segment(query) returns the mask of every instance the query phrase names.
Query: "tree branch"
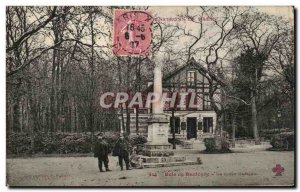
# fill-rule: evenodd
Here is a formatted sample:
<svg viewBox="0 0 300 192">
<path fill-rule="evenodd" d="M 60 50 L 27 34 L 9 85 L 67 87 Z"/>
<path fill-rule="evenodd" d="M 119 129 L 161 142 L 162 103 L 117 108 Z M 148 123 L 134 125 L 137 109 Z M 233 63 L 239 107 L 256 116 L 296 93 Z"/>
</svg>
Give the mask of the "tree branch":
<svg viewBox="0 0 300 192">
<path fill-rule="evenodd" d="M 41 23 L 34 29 L 30 31 L 24 33 L 17 41 L 13 42 L 12 46 L 6 48 L 6 53 L 7 53 L 19 47 L 22 42 L 26 39 L 30 37 L 45 26 L 55 17 L 56 17 L 56 11 L 57 7 L 55 6 L 51 13 L 51 14 L 45 21 Z"/>
</svg>

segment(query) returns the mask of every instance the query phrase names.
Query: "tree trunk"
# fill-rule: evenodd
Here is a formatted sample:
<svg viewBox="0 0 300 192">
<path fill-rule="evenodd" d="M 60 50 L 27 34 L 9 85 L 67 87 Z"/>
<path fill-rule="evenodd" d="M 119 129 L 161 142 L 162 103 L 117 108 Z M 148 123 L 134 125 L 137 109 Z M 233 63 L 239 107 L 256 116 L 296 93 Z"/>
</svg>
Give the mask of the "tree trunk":
<svg viewBox="0 0 300 192">
<path fill-rule="evenodd" d="M 35 122 L 36 113 L 35 106 L 32 96 L 31 89 L 32 91 L 31 84 L 29 81 L 29 85 L 28 90 L 29 90 L 28 99 L 28 103 L 27 103 L 29 115 L 28 113 L 28 124 L 30 139 L 31 153 L 34 154 L 34 132 L 36 123 Z"/>
<path fill-rule="evenodd" d="M 16 100 L 14 105 L 13 106 L 13 114 L 12 112 L 13 120 L 13 128 L 14 132 L 20 132 L 20 105 L 18 97 L 17 96 L 17 100 Z"/>
<path fill-rule="evenodd" d="M 234 113 L 236 112 L 232 113 L 232 146 L 234 149 L 235 145 L 235 141 L 236 129 L 236 113 Z"/>
<path fill-rule="evenodd" d="M 95 88 L 94 83 L 95 85 L 94 78 L 94 46 L 95 42 L 94 25 L 94 21 L 93 14 L 91 11 L 89 16 L 90 18 L 91 36 L 92 45 L 91 48 L 91 60 L 90 64 L 91 72 L 90 77 L 91 83 L 89 99 L 89 127 L 91 132 L 92 142 L 94 138 L 94 125 L 95 127 L 94 118 L 94 111 L 93 107 L 94 99 L 93 100 L 94 94 L 94 90 Z"/>
<path fill-rule="evenodd" d="M 128 91 L 129 94 L 131 94 L 130 91 L 130 65 L 132 65 L 132 61 L 131 57 L 128 58 L 127 67 L 126 82 L 126 87 Z M 126 105 L 126 131 L 128 136 L 130 133 L 130 118 L 131 114 L 130 113 L 130 109 L 128 108 L 129 102 L 127 102 Z"/>
<path fill-rule="evenodd" d="M 51 80 L 51 84 L 50 103 L 50 131 L 51 133 L 55 131 L 56 121 L 56 117 L 57 113 L 56 108 L 56 83 L 55 85 L 56 80 L 56 76 L 57 56 L 58 52 L 57 49 L 53 49 L 52 68 Z M 54 39 L 54 44 L 58 43 L 59 39 L 58 40 L 58 35 L 56 27 L 57 26 L 56 21 L 53 21 L 53 30 L 55 38 Z"/>
<path fill-rule="evenodd" d="M 224 127 L 224 111 L 221 115 L 220 120 L 220 135 L 222 138 L 223 135 L 222 134 Z"/>
<path fill-rule="evenodd" d="M 118 70 L 118 75 L 119 81 L 118 86 L 119 84 L 119 89 L 120 93 L 122 91 L 121 88 L 123 80 L 122 77 L 121 70 L 121 66 L 119 58 L 117 58 Z M 119 130 L 120 132 L 124 131 L 125 126 L 124 117 L 124 110 L 122 104 L 121 107 L 121 111 L 120 109 L 121 113 L 121 121 L 120 130 Z"/>
<path fill-rule="evenodd" d="M 121 106 L 121 125 L 120 132 L 124 131 L 125 126 L 124 117 L 124 111 L 123 113 L 124 109 L 123 111 L 123 106 Z"/>
<path fill-rule="evenodd" d="M 130 108 L 129 110 L 128 105 L 126 105 L 126 131 L 129 136 L 130 132 L 130 118 L 131 114 L 130 113 Z"/>
<path fill-rule="evenodd" d="M 172 119 L 171 117 L 172 121 L 172 125 L 171 129 L 172 131 L 173 145 L 173 149 L 176 149 L 175 136 L 175 122 L 174 111 L 174 107 L 172 110 Z"/>
<path fill-rule="evenodd" d="M 294 122 L 295 124 L 295 107 L 294 103 L 295 105 L 294 99 L 294 95 L 291 99 L 291 107 L 290 114 L 291 112 L 290 121 L 290 128 L 294 130 L 295 126 L 294 128 L 295 125 Z"/>
<path fill-rule="evenodd" d="M 136 115 L 135 119 L 136 121 L 135 120 L 136 133 L 138 136 L 139 132 L 139 109 L 140 108 L 136 107 Z"/>
<path fill-rule="evenodd" d="M 136 92 L 140 92 L 140 62 L 138 62 L 136 70 Z M 139 106 L 137 106 L 136 109 L 136 132 L 137 136 L 139 132 Z"/>
<path fill-rule="evenodd" d="M 256 97 L 253 90 L 251 90 L 251 108 L 252 118 L 252 122 L 253 134 L 255 141 L 256 144 L 259 144 L 259 136 L 258 131 L 257 120 L 257 116 L 256 101 Z"/>
</svg>

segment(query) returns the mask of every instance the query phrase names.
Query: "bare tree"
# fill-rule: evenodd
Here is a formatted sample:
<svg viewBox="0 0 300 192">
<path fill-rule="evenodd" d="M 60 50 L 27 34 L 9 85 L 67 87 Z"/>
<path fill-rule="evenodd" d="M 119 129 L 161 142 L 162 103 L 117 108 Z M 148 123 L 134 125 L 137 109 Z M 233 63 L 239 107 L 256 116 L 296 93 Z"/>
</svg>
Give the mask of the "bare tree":
<svg viewBox="0 0 300 192">
<path fill-rule="evenodd" d="M 248 12 L 244 14 L 242 20 L 238 24 L 235 30 L 235 37 L 237 37 L 245 48 L 249 50 L 255 50 L 252 54 L 252 60 L 256 63 L 249 63 L 249 65 L 254 65 L 254 69 L 252 77 L 250 80 L 249 84 L 251 91 L 251 101 L 252 123 L 254 137 L 257 143 L 259 142 L 259 138 L 257 120 L 257 109 L 256 105 L 259 92 L 259 83 L 262 79 L 266 61 L 268 60 L 275 46 L 279 41 L 280 38 L 283 34 L 283 27 L 279 23 L 280 21 L 275 18 L 264 13 L 254 11 L 252 12 Z"/>
</svg>

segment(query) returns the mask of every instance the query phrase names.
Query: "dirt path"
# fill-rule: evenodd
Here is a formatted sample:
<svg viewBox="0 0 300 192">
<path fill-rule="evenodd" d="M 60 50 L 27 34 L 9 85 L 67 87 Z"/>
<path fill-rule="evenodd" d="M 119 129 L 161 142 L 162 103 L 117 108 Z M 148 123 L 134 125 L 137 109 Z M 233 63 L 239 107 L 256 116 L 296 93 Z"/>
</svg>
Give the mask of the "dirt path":
<svg viewBox="0 0 300 192">
<path fill-rule="evenodd" d="M 171 167 L 147 169 L 138 169 L 127 171 L 121 171 L 117 164 L 117 157 L 110 157 L 110 167 L 113 171 L 112 172 L 100 173 L 97 167 L 97 159 L 90 157 L 62 157 L 16 158 L 7 160 L 7 175 L 9 186 L 184 186 L 230 186 L 237 185 L 241 186 L 246 185 L 282 185 L 289 186 L 294 184 L 294 152 L 282 152 L 262 151 L 242 153 L 218 154 L 200 154 L 196 151 L 188 151 L 180 150 L 177 154 L 185 155 L 189 159 L 196 159 L 199 155 L 204 163 L 201 165 L 194 165 L 175 167 Z M 285 170 L 281 176 L 276 176 L 272 169 L 276 164 L 280 164 Z"/>
</svg>

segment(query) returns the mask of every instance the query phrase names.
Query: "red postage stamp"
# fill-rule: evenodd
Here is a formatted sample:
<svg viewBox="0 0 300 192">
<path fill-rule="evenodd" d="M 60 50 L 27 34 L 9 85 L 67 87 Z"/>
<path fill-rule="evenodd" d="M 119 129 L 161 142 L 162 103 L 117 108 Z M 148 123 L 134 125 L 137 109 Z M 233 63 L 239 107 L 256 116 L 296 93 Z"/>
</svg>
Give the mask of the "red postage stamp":
<svg viewBox="0 0 300 192">
<path fill-rule="evenodd" d="M 141 11 L 116 10 L 115 10 L 114 21 L 114 37 L 113 42 L 114 46 L 113 49 L 113 53 L 118 56 L 130 56 L 134 55 L 141 56 L 147 56 L 151 55 L 152 33 L 152 28 L 153 18 L 149 12 Z"/>
</svg>

